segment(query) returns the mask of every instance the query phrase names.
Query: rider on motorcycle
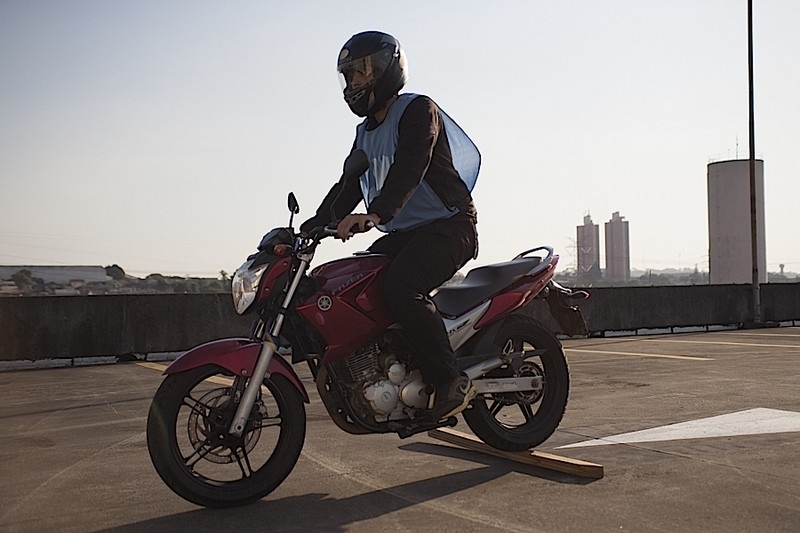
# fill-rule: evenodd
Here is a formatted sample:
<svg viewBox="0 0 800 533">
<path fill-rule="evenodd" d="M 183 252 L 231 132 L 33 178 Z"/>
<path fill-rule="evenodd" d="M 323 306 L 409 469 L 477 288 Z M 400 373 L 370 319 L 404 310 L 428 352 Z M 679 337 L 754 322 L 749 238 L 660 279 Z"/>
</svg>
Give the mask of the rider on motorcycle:
<svg viewBox="0 0 800 533">
<path fill-rule="evenodd" d="M 392 35 L 371 31 L 353 35 L 339 53 L 338 67 L 345 100 L 353 113 L 364 119 L 357 127 L 353 150 L 364 150 L 371 166 L 357 181 L 341 179 L 331 188 L 313 217 L 301 225 L 301 232 L 337 221 L 337 234 L 344 242 L 354 230 L 365 231 L 373 225 L 386 234 L 373 243 L 368 251 L 390 256 L 391 262 L 385 273 L 383 291 L 388 305 L 403 328 L 416 353 L 425 382 L 435 387 L 432 417 L 442 419 L 461 413 L 475 394 L 475 388 L 466 376 L 458 372 L 453 351 L 440 315 L 429 297 L 431 291 L 451 278 L 466 262 L 477 256 L 477 212 L 470 193 L 478 174 L 480 154 L 468 136 L 427 96 L 399 92 L 406 83 L 408 75 L 407 60 L 399 42 Z M 366 213 L 351 213 L 362 199 L 367 207 Z"/>
</svg>

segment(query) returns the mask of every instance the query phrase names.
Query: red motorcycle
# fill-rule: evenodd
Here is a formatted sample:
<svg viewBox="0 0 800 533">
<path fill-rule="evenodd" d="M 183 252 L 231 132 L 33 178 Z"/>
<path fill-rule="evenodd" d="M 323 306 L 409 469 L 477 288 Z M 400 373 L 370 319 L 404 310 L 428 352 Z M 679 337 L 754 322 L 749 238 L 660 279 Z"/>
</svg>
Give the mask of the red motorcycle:
<svg viewBox="0 0 800 533">
<path fill-rule="evenodd" d="M 201 506 L 224 507 L 250 503 L 269 494 L 289 475 L 300 455 L 306 431 L 305 405 L 310 397 L 291 364 L 307 362 L 329 416 L 341 429 L 352 434 L 397 433 L 401 438 L 457 423 L 456 417 L 436 421 L 430 417 L 432 387 L 424 382 L 405 334 L 388 311 L 380 289 L 386 256 L 361 254 L 327 263 L 307 272 L 320 241 L 335 234 L 334 229 L 319 227 L 305 236 L 294 231 L 291 223 L 299 208 L 293 193 L 289 195 L 290 226 L 271 230 L 233 277 L 232 290 L 236 312 L 258 315 L 249 338 L 226 338 L 195 347 L 178 358 L 164 371 L 166 377 L 155 394 L 146 424 L 149 455 L 161 479 L 178 495 Z M 525 450 L 539 445 L 555 431 L 563 416 L 568 399 L 569 373 L 561 343 L 546 327 L 526 315 L 514 313 L 536 297 L 546 299 L 566 333 L 586 333 L 579 308 L 567 305 L 568 298 L 589 296 L 563 288 L 552 281 L 558 259 L 550 247 L 541 247 L 523 252 L 510 261 L 472 269 L 461 282 L 440 287 L 432 297 L 443 318 L 460 370 L 471 378 L 478 392 L 462 416 L 474 434 L 487 444 L 502 450 Z"/>
</svg>

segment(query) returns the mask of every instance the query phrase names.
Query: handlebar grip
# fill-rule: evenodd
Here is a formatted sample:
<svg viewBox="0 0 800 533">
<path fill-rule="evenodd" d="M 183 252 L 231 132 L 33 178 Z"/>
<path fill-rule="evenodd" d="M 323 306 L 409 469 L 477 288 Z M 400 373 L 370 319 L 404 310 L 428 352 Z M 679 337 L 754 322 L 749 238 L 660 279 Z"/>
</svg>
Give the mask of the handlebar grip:
<svg viewBox="0 0 800 533">
<path fill-rule="evenodd" d="M 349 233 L 352 235 L 359 233 L 363 233 L 375 227 L 374 223 L 370 221 L 365 222 L 365 227 L 364 231 L 360 231 L 359 229 L 359 225 L 355 224 L 349 229 Z"/>
</svg>

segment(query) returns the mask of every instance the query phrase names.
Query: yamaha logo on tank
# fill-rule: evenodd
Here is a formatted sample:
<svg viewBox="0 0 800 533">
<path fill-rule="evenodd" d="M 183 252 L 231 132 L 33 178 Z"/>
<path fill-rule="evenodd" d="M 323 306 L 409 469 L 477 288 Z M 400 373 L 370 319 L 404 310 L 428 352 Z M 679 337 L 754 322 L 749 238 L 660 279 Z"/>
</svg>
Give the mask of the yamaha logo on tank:
<svg viewBox="0 0 800 533">
<path fill-rule="evenodd" d="M 332 304 L 331 298 L 327 296 L 322 296 L 318 299 L 317 303 L 318 307 L 321 311 L 327 311 L 331 308 Z"/>
</svg>

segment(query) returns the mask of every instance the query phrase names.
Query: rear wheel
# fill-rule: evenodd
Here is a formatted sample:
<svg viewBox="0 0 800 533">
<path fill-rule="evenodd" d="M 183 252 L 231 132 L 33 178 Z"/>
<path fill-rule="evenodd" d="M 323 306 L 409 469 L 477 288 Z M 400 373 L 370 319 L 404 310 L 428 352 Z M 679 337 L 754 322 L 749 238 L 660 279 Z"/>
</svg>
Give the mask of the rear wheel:
<svg viewBox="0 0 800 533">
<path fill-rule="evenodd" d="M 298 460 L 305 436 L 305 409 L 300 394 L 294 386 L 281 375 L 273 375 L 264 380 L 241 437 L 235 437 L 227 433 L 244 389 L 246 379 L 232 376 L 229 372 L 215 365 L 208 365 L 167 377 L 157 391 L 150 408 L 147 425 L 147 443 L 152 462 L 163 481 L 178 495 L 195 504 L 211 507 L 226 507 L 250 503 L 266 496 L 286 478 Z"/>
<path fill-rule="evenodd" d="M 497 332 L 493 344 L 504 354 L 525 351 L 539 351 L 539 355 L 526 359 L 516 370 L 509 365 L 492 371 L 486 377 L 541 377 L 541 389 L 521 392 L 480 394 L 472 401 L 471 407 L 462 413 L 471 430 L 488 445 L 506 451 L 518 451 L 533 448 L 548 439 L 559 425 L 565 411 L 569 392 L 569 375 L 567 362 L 560 342 L 546 327 L 529 317 L 521 315 L 512 315 L 504 320 Z"/>
</svg>

